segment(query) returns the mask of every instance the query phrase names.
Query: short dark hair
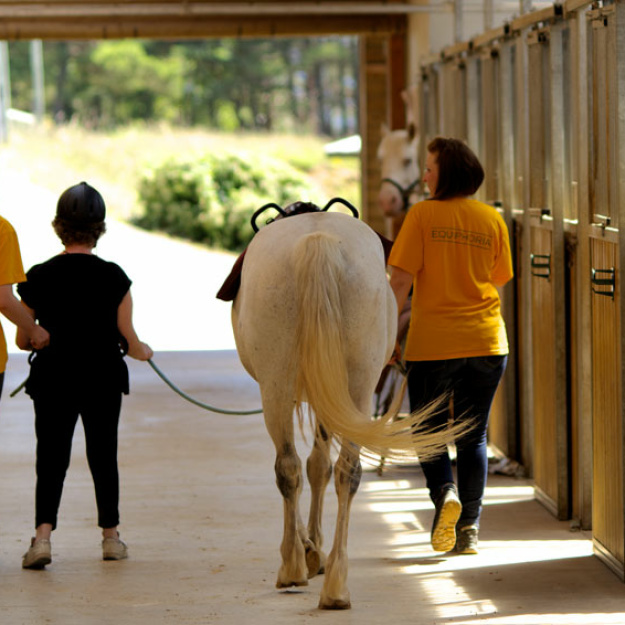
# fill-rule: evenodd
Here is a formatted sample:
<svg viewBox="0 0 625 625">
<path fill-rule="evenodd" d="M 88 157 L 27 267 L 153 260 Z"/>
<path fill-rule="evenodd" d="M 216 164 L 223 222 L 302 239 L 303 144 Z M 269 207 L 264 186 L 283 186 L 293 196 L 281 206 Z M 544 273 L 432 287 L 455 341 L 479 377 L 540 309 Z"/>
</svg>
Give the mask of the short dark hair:
<svg viewBox="0 0 625 625">
<path fill-rule="evenodd" d="M 105 221 L 77 226 L 76 224 L 63 219 L 56 216 L 52 223 L 55 232 L 60 239 L 64 246 L 73 245 L 88 245 L 94 248 L 99 238 L 106 232 Z"/>
<path fill-rule="evenodd" d="M 436 137 L 427 146 L 427 151 L 436 155 L 439 171 L 435 194 L 431 199 L 442 200 L 458 197 L 465 197 L 473 195 L 480 187 L 484 179 L 484 170 L 479 160 L 472 150 L 462 141 L 454 138 Z"/>
</svg>

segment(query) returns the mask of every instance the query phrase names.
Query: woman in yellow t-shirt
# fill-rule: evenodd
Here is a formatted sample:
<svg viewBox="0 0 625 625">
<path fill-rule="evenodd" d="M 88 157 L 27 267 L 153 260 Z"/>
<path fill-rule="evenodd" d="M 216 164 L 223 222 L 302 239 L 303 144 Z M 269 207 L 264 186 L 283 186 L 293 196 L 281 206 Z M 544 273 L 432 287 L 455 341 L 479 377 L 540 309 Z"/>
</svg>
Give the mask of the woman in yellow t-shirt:
<svg viewBox="0 0 625 625">
<path fill-rule="evenodd" d="M 10 321 L 22 329 L 32 348 L 40 349 L 46 346 L 49 340 L 49 333 L 37 324 L 28 314 L 26 310 L 13 293 L 13 284 L 26 281 L 17 237 L 12 225 L 0 215 L 0 313 Z M 5 370 L 8 358 L 6 339 L 0 324 L 0 395 L 2 391 Z"/>
<path fill-rule="evenodd" d="M 452 401 L 455 420 L 470 420 L 474 428 L 457 440 L 457 485 L 454 479 L 449 455 L 445 453 L 430 461 L 421 463 L 431 497 L 436 509 L 430 542 L 435 550 L 477 554 L 478 528 L 487 473 L 487 424 L 493 397 L 506 366 L 508 345 L 497 289 L 513 277 L 508 229 L 499 213 L 491 206 L 470 198 L 477 191 L 484 179 L 484 171 L 476 155 L 460 140 L 438 137 L 428 144 L 424 181 L 430 190 L 430 199 L 415 204 L 408 213 L 392 249 L 389 262 L 392 268 L 391 284 L 401 311 L 409 292 L 413 289 L 410 326 L 404 355 L 408 366 L 408 386 L 412 411 L 422 408 L 446 392 Z M 431 426 L 443 426 L 449 418 L 449 401 L 431 417 Z"/>
</svg>

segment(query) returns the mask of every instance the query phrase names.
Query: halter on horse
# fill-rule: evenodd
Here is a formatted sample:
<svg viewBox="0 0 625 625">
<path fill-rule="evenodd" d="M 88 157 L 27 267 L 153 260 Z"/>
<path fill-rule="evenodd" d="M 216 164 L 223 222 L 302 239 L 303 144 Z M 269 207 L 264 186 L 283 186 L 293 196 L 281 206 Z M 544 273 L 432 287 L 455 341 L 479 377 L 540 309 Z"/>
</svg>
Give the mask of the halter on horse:
<svg viewBox="0 0 625 625">
<path fill-rule="evenodd" d="M 386 177 L 381 180 L 382 184 L 387 183 L 393 185 L 400 195 L 402 200 L 401 209 L 401 213 L 406 213 L 412 203 L 416 201 L 414 198 L 416 193 L 421 192 L 421 180 L 415 180 L 406 187 L 402 187 L 396 180 Z"/>
<path fill-rule="evenodd" d="M 284 499 L 284 533 L 281 548 L 282 563 L 277 578 L 277 588 L 308 585 L 308 578 L 326 572 L 318 607 L 326 609 L 343 609 L 351 607 L 347 583 L 347 540 L 349 511 L 361 477 L 360 447 L 387 457 L 436 455 L 455 432 L 422 432 L 423 413 L 393 422 L 398 405 L 377 420 L 371 420 L 372 399 L 376 383 L 394 348 L 397 323 L 396 303 L 386 277 L 384 255 L 378 236 L 365 223 L 344 214 L 315 211 L 276 221 L 260 230 L 247 248 L 240 287 L 233 304 L 232 321 L 236 343 L 241 362 L 260 387 L 266 426 L 276 448 L 275 470 L 278 487 Z M 315 438 L 307 464 L 307 473 L 311 488 L 311 504 L 307 526 L 300 516 L 299 499 L 303 486 L 301 462 L 294 443 L 294 409 L 302 428 L 306 411 Z M 321 525 L 324 494 L 332 473 L 330 449 L 335 438 L 341 448 L 334 471 L 338 511 L 333 547 L 326 559 Z"/>
</svg>

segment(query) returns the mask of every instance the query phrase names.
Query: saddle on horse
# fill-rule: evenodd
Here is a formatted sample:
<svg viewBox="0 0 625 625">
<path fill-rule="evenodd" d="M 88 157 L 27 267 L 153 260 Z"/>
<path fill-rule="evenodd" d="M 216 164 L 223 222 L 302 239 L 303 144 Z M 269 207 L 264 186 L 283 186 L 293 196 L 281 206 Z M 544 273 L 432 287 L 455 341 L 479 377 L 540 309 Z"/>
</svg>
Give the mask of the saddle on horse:
<svg viewBox="0 0 625 625">
<path fill-rule="evenodd" d="M 348 207 L 357 218 L 359 213 L 356 208 L 348 202 L 339 198 L 334 198 L 322 209 L 313 203 L 309 202 L 296 202 L 283 209 L 276 204 L 272 203 L 263 206 L 254 213 L 251 219 L 252 226 L 255 232 L 257 232 L 256 220 L 266 209 L 273 208 L 279 212 L 279 216 L 274 219 L 267 220 L 267 225 L 278 219 L 299 215 L 305 213 L 322 212 L 326 211 L 334 203 L 341 203 Z M 227 277 L 215 297 L 224 301 L 233 301 L 237 295 L 240 285 L 242 268 L 247 247 L 239 256 L 236 260 L 229 275 Z M 385 262 L 387 262 L 389 257 L 393 242 L 382 235 L 376 232 L 382 244 L 384 250 Z"/>
</svg>

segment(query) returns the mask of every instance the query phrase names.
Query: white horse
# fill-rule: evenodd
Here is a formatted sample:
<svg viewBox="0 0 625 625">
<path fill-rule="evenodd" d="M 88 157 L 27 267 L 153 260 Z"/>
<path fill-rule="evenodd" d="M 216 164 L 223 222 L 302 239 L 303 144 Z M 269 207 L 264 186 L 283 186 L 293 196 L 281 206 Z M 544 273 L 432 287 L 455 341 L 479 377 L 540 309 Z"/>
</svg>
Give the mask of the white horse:
<svg viewBox="0 0 625 625">
<path fill-rule="evenodd" d="M 377 153 L 381 168 L 381 185 L 378 197 L 378 204 L 383 214 L 390 219 L 391 225 L 389 235 L 393 240 L 399 231 L 405 215 L 409 207 L 416 202 L 422 199 L 421 174 L 418 162 L 419 138 L 417 123 L 418 117 L 418 90 L 415 85 L 401 92 L 406 108 L 406 128 L 391 131 L 385 124 L 382 125 L 380 142 Z"/>
<path fill-rule="evenodd" d="M 378 199 L 379 206 L 384 215 L 392 219 L 393 223 L 393 234 L 396 234 L 405 214 L 410 206 L 420 199 L 421 190 L 420 169 L 417 161 L 419 136 L 416 131 L 416 126 L 412 123 L 405 129 L 390 131 L 387 126 L 382 126 L 382 137 L 377 154 L 381 168 L 381 184 Z"/>
<path fill-rule="evenodd" d="M 392 422 L 392 410 L 381 419 L 371 420 L 372 396 L 383 366 L 388 362 L 395 344 L 397 317 L 396 304 L 386 276 L 383 250 L 377 235 L 359 219 L 339 213 L 317 212 L 282 219 L 260 230 L 247 249 L 241 276 L 241 285 L 231 311 L 237 348 L 243 366 L 259 384 L 266 426 L 276 448 L 275 473 L 278 487 L 284 499 L 284 532 L 281 548 L 282 563 L 277 577 L 277 588 L 307 585 L 309 577 L 326 572 L 318 607 L 326 609 L 350 608 L 350 597 L 347 585 L 347 536 L 350 505 L 361 478 L 360 446 L 387 457 L 400 454 L 428 456 L 438 453 L 449 436 L 442 433 L 421 433 L 420 416 Z M 298 502 L 303 486 L 301 463 L 294 444 L 294 408 L 303 424 L 304 401 L 308 404 L 315 439 L 307 463 L 307 473 L 311 488 L 311 505 L 307 527 L 300 517 Z M 339 506 L 333 545 L 327 558 L 322 550 L 323 540 L 321 525 L 324 492 L 332 474 L 330 455 L 333 436 L 341 446 L 334 473 Z"/>
</svg>

